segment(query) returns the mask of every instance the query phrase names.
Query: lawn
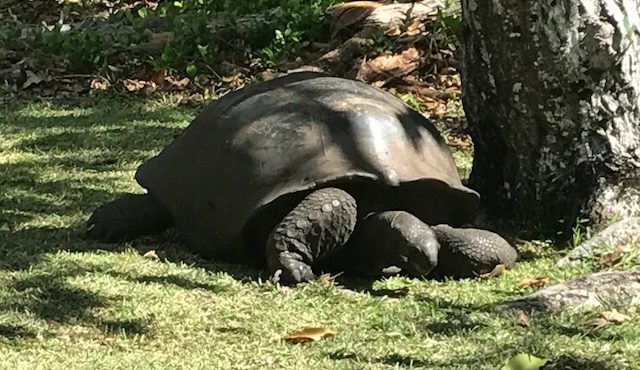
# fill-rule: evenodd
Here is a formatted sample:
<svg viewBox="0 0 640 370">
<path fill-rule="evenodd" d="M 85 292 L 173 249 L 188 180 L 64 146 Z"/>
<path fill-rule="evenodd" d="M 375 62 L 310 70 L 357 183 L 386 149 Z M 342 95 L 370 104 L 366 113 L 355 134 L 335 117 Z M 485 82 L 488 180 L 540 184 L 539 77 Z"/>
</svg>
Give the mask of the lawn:
<svg viewBox="0 0 640 370">
<path fill-rule="evenodd" d="M 520 280 L 536 276 L 548 276 L 552 284 L 593 270 L 593 266 L 559 269 L 552 267 L 562 250 L 543 242 L 525 241 L 517 243 L 524 260 L 499 277 L 456 281 L 434 281 L 400 278 L 370 281 L 346 277 L 335 284 L 319 282 L 288 289 L 270 283 L 262 271 L 202 259 L 183 250 L 170 234 L 119 244 L 101 244 L 83 239 L 84 222 L 95 207 L 123 192 L 143 192 L 132 178 L 137 165 L 157 152 L 185 127 L 201 107 L 178 105 L 171 98 L 139 100 L 97 98 L 60 103 L 16 102 L 0 108 L 0 369 L 368 369 L 501 369 L 509 358 L 522 351 L 550 360 L 544 369 L 640 369 L 640 320 L 636 317 L 617 325 L 594 328 L 590 323 L 598 311 L 571 311 L 553 314 L 531 313 L 527 327 L 516 312 L 499 313 L 493 308 L 502 301 L 532 292 L 535 288 L 518 288 Z M 286 334 L 306 326 L 323 326 L 338 332 L 337 336 L 302 345 L 285 342 Z M 622 313 L 633 314 L 630 308 L 618 307 Z M 455 155 L 468 167 L 465 155 Z M 159 258 L 144 255 L 153 249 Z"/>
</svg>

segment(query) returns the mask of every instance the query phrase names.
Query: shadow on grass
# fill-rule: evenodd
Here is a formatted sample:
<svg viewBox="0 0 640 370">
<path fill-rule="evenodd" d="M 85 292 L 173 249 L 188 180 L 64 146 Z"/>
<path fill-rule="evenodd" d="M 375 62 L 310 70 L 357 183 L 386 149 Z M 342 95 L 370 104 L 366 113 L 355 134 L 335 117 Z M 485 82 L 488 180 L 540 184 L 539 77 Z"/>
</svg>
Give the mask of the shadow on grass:
<svg viewBox="0 0 640 370">
<path fill-rule="evenodd" d="M 68 219 L 83 217 L 98 205 L 112 199 L 118 192 L 100 173 L 104 171 L 132 170 L 142 161 L 161 150 L 176 135 L 189 119 L 189 112 L 183 108 L 164 107 L 148 108 L 141 102 L 108 101 L 99 105 L 93 100 L 83 100 L 72 103 L 32 103 L 16 104 L 0 110 L 0 129 L 3 133 L 3 145 L 7 160 L 0 164 L 0 188 L 7 190 L 0 192 L 0 266 L 7 268 L 26 268 L 25 263 L 37 262 L 39 255 L 61 248 L 83 250 L 96 246 L 77 247 L 84 242 L 71 233 L 80 232 L 81 225 L 75 230 L 45 225 L 43 220 L 60 219 L 54 223 L 69 223 Z"/>
<path fill-rule="evenodd" d="M 128 334 L 147 334 L 151 333 L 152 321 L 148 319 L 144 318 L 142 319 L 134 319 L 112 320 L 99 320 L 96 322 L 96 326 L 101 327 L 106 333 L 121 334 L 125 335 Z"/>
<path fill-rule="evenodd" d="M 105 303 L 104 299 L 98 295 L 85 290 L 67 285 L 62 279 L 66 274 L 58 276 L 47 275 L 38 275 L 14 282 L 13 288 L 19 295 L 23 295 L 24 300 L 1 302 L 0 306 L 7 309 L 31 312 L 40 318 L 57 322 L 66 322 L 84 320 L 90 317 L 90 312 L 93 308 L 104 307 Z"/>
<path fill-rule="evenodd" d="M 420 358 L 393 353 L 388 355 L 372 358 L 363 357 L 354 352 L 337 350 L 333 352 L 327 353 L 327 357 L 336 361 L 345 361 L 356 362 L 364 364 L 374 363 L 378 363 L 399 368 L 431 368 L 468 369 L 478 369 L 479 357 L 483 358 L 483 364 L 488 359 L 497 365 L 495 368 L 502 368 L 502 365 L 496 364 L 506 363 L 505 354 L 495 352 L 489 353 L 483 352 L 472 355 L 460 356 L 448 356 L 441 360 L 433 360 L 426 358 Z M 549 361 L 542 369 L 547 370 L 581 370 L 585 369 L 596 370 L 603 370 L 615 368 L 612 363 L 593 358 L 577 357 L 565 355 Z"/>
<path fill-rule="evenodd" d="M 491 312 L 498 303 L 489 304 L 485 304 L 475 303 L 473 304 L 458 300 L 450 300 L 441 298 L 437 298 L 428 296 L 418 295 L 415 300 L 431 305 L 440 310 L 446 310 L 469 313 L 472 312 Z"/>
<path fill-rule="evenodd" d="M 11 340 L 19 340 L 32 338 L 36 338 L 36 333 L 23 326 L 19 325 L 12 325 L 0 324 L 0 337 Z"/>
<path fill-rule="evenodd" d="M 568 356 L 562 356 L 547 363 L 543 368 L 545 370 L 582 370 L 586 369 L 593 370 L 606 370 L 614 368 L 612 363 L 592 358 L 588 358 Z"/>
<path fill-rule="evenodd" d="M 244 337 L 251 336 L 252 334 L 251 330 L 241 327 L 219 327 L 215 329 L 215 330 L 221 333 L 229 333 L 237 335 Z"/>
<path fill-rule="evenodd" d="M 495 359 L 496 363 L 500 362 L 500 353 L 488 353 L 484 352 L 476 355 L 462 356 L 450 356 L 441 360 L 434 360 L 428 359 L 428 354 L 425 354 L 425 358 L 420 358 L 416 356 L 408 356 L 397 353 L 393 353 L 383 356 L 370 358 L 365 356 L 361 356 L 351 351 L 345 351 L 339 350 L 325 354 L 329 358 L 336 361 L 345 361 L 356 362 L 362 364 L 378 363 L 397 368 L 431 368 L 468 369 L 478 369 L 478 356 L 482 356 L 485 361 L 487 357 Z"/>
<path fill-rule="evenodd" d="M 0 110 L 0 129 L 3 133 L 3 146 L 10 155 L 9 159 L 0 165 L 0 188 L 8 190 L 0 193 L 0 268 L 19 270 L 39 261 L 41 255 L 59 250 L 86 251 L 96 249 L 121 250 L 123 245 L 105 245 L 83 239 L 85 220 L 95 208 L 128 190 L 114 184 L 117 178 L 122 181 L 122 175 L 113 176 L 115 171 L 133 171 L 140 163 L 159 152 L 179 134 L 201 107 L 189 108 L 145 104 L 143 100 L 130 102 L 121 100 L 97 101 L 90 99 L 71 102 L 35 103 L 16 104 Z M 219 269 L 222 265 L 198 259 L 197 264 L 206 268 Z M 144 250 L 144 242 L 133 242 L 133 248 Z M 64 226 L 55 228 L 51 223 Z"/>
<path fill-rule="evenodd" d="M 397 354 L 391 354 L 380 359 L 380 362 L 387 365 L 412 368 L 417 366 L 420 367 L 428 366 L 429 365 L 426 361 L 418 359 L 408 356 Z"/>
<path fill-rule="evenodd" d="M 107 319 L 98 317 L 94 312 L 110 305 L 110 298 L 68 283 L 69 279 L 89 273 L 118 274 L 105 267 L 67 263 L 47 267 L 46 256 L 57 251 L 85 252 L 98 250 L 121 251 L 132 247 L 144 252 L 150 245 L 143 240 L 130 244 L 102 244 L 84 239 L 84 221 L 96 206 L 112 199 L 120 192 L 114 184 L 114 171 L 132 171 L 143 161 L 161 150 L 177 135 L 199 109 L 190 109 L 158 106 L 151 110 L 141 102 L 108 101 L 96 103 L 92 100 L 70 103 L 26 103 L 0 109 L 0 130 L 3 134 L 1 145 L 7 155 L 0 167 L 0 245 L 0 269 L 24 272 L 43 262 L 47 270 L 32 272 L 21 278 L 13 279 L 4 289 L 11 293 L 0 298 L 0 309 L 31 313 L 40 319 L 60 323 L 78 323 L 95 327 L 110 333 L 148 334 L 154 324 L 145 318 Z M 194 264 L 213 271 L 229 271 L 236 279 L 258 276 L 257 272 L 241 273 L 241 268 L 204 261 L 186 252 L 180 247 L 161 240 L 152 244 L 166 260 Z M 121 274 L 117 277 L 137 283 L 154 282 L 179 286 L 185 289 L 204 289 L 215 292 L 223 291 L 222 287 L 177 276 L 129 276 Z M 0 335 L 9 338 L 28 338 L 36 334 L 21 326 L 1 325 Z"/>
<path fill-rule="evenodd" d="M 587 337 L 598 341 L 607 342 L 611 342 L 619 340 L 624 340 L 624 335 L 621 333 L 615 330 L 616 326 L 614 325 L 595 328 L 589 322 L 589 316 L 587 313 L 586 317 L 579 321 L 572 323 L 566 323 L 566 321 L 552 320 L 540 320 L 540 327 L 544 330 L 569 337 Z"/>
<path fill-rule="evenodd" d="M 426 361 L 408 356 L 402 355 L 396 353 L 376 358 L 363 358 L 355 353 L 346 351 L 335 351 L 327 354 L 328 358 L 338 361 L 342 360 L 363 362 L 368 363 L 375 362 L 397 367 L 402 368 L 424 367 L 430 364 Z"/>
<path fill-rule="evenodd" d="M 24 270 L 41 261 L 45 254 L 63 250 L 80 252 L 94 250 L 98 249 L 96 245 L 85 241 L 80 236 L 80 229 L 75 229 L 44 227 L 36 227 L 15 231 L 0 230 L 0 269 L 15 271 Z M 117 245 L 112 248 L 116 249 Z"/>
<path fill-rule="evenodd" d="M 446 318 L 437 322 L 433 322 L 426 325 L 425 328 L 430 333 L 448 336 L 456 336 L 486 327 L 486 324 L 472 319 L 468 314 L 461 312 L 447 312 Z"/>
<path fill-rule="evenodd" d="M 539 252 L 529 250 L 521 251 L 519 249 L 518 254 L 518 260 L 519 262 L 523 262 L 532 261 L 542 256 Z"/>
<path fill-rule="evenodd" d="M 408 293 L 410 289 L 408 287 L 390 288 L 374 288 L 373 284 L 381 279 L 381 276 L 366 276 L 348 273 L 344 273 L 336 277 L 335 282 L 340 286 L 348 290 L 355 292 L 368 294 L 375 297 L 400 298 L 405 297 Z M 387 276 L 392 277 L 393 275 Z"/>
<path fill-rule="evenodd" d="M 153 320 L 147 317 L 137 318 L 106 318 L 98 313 L 122 300 L 120 296 L 106 296 L 69 283 L 69 279 L 94 274 L 102 274 L 137 284 L 154 283 L 165 285 L 169 284 L 185 289 L 200 289 L 215 293 L 223 293 L 231 289 L 225 284 L 217 284 L 175 274 L 140 275 L 135 271 L 127 271 L 119 272 L 107 263 L 78 263 L 74 260 L 54 259 L 52 260 L 41 260 L 38 265 L 32 265 L 24 268 L 35 268 L 36 270 L 23 277 L 11 279 L 10 283 L 4 285 L 2 289 L 11 293 L 0 296 L 0 311 L 27 312 L 41 320 L 64 324 L 82 325 L 97 328 L 107 333 L 123 335 L 140 334 L 153 335 Z M 209 263 L 202 267 L 213 272 L 223 272 L 231 276 L 236 280 L 244 280 L 258 275 L 260 271 L 247 271 L 243 266 L 228 266 L 223 264 Z M 35 334 L 20 326 L 0 325 L 0 335 L 15 340 L 33 337 Z M 23 262 L 33 262 L 32 258 L 24 257 Z M 179 258 L 180 263 L 188 258 Z M 160 248 L 160 254 L 164 254 Z"/>
<path fill-rule="evenodd" d="M 99 269 L 71 264 L 56 264 L 51 272 L 39 272 L 13 281 L 7 288 L 12 294 L 4 296 L 0 301 L 0 310 L 20 312 L 28 312 L 40 319 L 60 323 L 79 323 L 103 329 L 108 332 L 113 332 L 131 334 L 148 334 L 150 330 L 150 322 L 146 319 L 107 320 L 96 316 L 93 311 L 98 308 L 108 307 L 111 298 L 68 284 L 66 280 L 73 277 L 84 275 Z M 15 336 L 25 337 L 19 327 L 14 332 Z M 27 332 L 26 336 L 33 336 Z M 10 327 L 4 331 L 10 331 Z"/>
<path fill-rule="evenodd" d="M 38 273 L 14 281 L 5 288 L 13 293 L 0 299 L 0 311 L 28 312 L 39 319 L 64 324 L 86 325 L 97 328 L 107 333 L 123 335 L 142 334 L 148 335 L 153 334 L 153 323 L 151 319 L 145 317 L 139 318 L 122 318 L 114 319 L 101 317 L 95 313 L 96 309 L 109 307 L 118 297 L 108 297 L 68 284 L 67 279 L 92 273 L 104 273 L 127 279 L 127 275 L 114 273 L 107 268 L 96 266 L 83 266 L 70 264 L 57 264 L 51 267 L 55 271 Z M 35 337 L 35 333 L 19 325 L 0 325 L 0 335 L 13 340 L 26 339 Z"/>
<path fill-rule="evenodd" d="M 193 253 L 183 244 L 180 241 L 179 233 L 174 229 L 170 229 L 160 234 L 151 236 L 143 236 L 127 244 L 136 250 L 142 255 L 152 250 L 157 254 L 162 261 L 166 261 L 178 264 L 183 264 L 204 269 L 212 273 L 225 273 L 237 281 L 242 282 L 253 282 L 259 280 L 265 281 L 269 277 L 266 271 L 245 265 L 231 263 L 210 259 L 204 258 L 197 254 Z M 199 282 L 172 275 L 163 275 L 159 276 L 149 276 L 138 278 L 137 282 L 151 282 L 169 284 L 186 289 L 200 289 L 209 290 L 214 292 L 221 291 L 222 287 Z M 114 244 L 99 244 L 107 246 Z"/>
<path fill-rule="evenodd" d="M 194 289 L 200 289 L 209 291 L 215 293 L 226 292 L 228 289 L 223 286 L 209 283 L 198 282 L 176 275 L 146 275 L 132 279 L 137 282 L 144 283 L 154 283 L 164 285 L 173 285 L 185 289 L 193 290 Z"/>
</svg>

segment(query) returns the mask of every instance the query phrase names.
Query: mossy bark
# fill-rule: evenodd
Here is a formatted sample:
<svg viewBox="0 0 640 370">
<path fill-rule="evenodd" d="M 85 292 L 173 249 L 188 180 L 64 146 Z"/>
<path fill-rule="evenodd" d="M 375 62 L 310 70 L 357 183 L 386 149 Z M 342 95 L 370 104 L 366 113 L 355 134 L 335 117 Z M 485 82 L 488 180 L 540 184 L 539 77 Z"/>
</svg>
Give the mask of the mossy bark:
<svg viewBox="0 0 640 370">
<path fill-rule="evenodd" d="M 490 216 L 506 218 L 515 222 L 549 226 L 558 222 L 570 224 L 582 213 L 595 222 L 640 214 L 640 36 L 639 0 L 546 0 L 525 2 L 514 0 L 462 0 L 463 16 L 463 103 L 475 149 L 475 158 L 469 185 L 482 194 L 485 208 Z"/>
</svg>

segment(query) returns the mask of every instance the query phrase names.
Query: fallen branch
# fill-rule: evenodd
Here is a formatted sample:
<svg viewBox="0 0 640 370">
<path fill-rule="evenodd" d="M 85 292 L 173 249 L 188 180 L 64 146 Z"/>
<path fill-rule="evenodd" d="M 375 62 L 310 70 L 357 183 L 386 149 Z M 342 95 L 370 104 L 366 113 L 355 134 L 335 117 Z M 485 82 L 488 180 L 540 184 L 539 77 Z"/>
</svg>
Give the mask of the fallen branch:
<svg viewBox="0 0 640 370">
<path fill-rule="evenodd" d="M 289 71 L 314 70 L 328 71 L 338 74 L 344 74 L 345 65 L 351 68 L 354 62 L 366 54 L 367 39 L 372 35 L 381 31 L 390 34 L 398 35 L 409 26 L 413 29 L 424 30 L 426 22 L 433 22 L 441 10 L 445 9 L 446 5 L 443 0 L 431 0 L 419 2 L 383 5 L 368 1 L 358 1 L 339 4 L 329 8 L 328 12 L 334 17 L 334 33 L 347 26 L 363 28 L 342 44 L 314 61 L 303 66 Z"/>
<path fill-rule="evenodd" d="M 424 29 L 424 24 L 434 20 L 438 13 L 446 8 L 446 2 L 442 0 L 429 0 L 417 2 L 381 5 L 380 3 L 369 1 L 358 1 L 338 4 L 332 7 L 328 10 L 334 19 L 333 22 L 334 34 L 340 30 L 349 27 L 360 27 L 366 29 L 382 30 L 386 32 L 392 31 L 395 29 L 401 29 L 412 24 L 416 27 Z"/>
<path fill-rule="evenodd" d="M 423 82 L 410 82 L 413 84 L 401 84 L 395 85 L 396 91 L 403 93 L 412 93 L 418 96 L 427 97 L 437 99 L 447 99 L 451 97 L 451 95 L 459 93 L 459 88 L 455 87 L 449 88 L 444 90 L 440 90 L 433 88 L 429 86 Z"/>
<path fill-rule="evenodd" d="M 514 300 L 506 302 L 499 306 L 499 309 L 514 309 L 552 311 L 557 311 L 568 307 L 581 306 L 601 306 L 605 303 L 613 303 L 625 305 L 640 305 L 640 270 L 630 270 L 626 271 L 609 271 L 590 274 L 545 288 L 527 296 Z"/>
</svg>

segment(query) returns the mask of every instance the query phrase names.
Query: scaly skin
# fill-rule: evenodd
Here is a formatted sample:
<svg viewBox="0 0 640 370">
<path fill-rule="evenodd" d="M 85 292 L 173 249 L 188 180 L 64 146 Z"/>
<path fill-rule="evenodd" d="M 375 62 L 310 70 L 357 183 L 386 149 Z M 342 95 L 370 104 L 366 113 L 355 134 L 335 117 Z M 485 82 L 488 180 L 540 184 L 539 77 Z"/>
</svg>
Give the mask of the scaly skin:
<svg viewBox="0 0 640 370">
<path fill-rule="evenodd" d="M 96 209 L 87 222 L 87 237 L 105 242 L 115 242 L 132 240 L 139 236 L 157 234 L 172 226 L 171 216 L 150 194 L 126 194 L 110 202 L 105 204 Z"/>
<path fill-rule="evenodd" d="M 507 241 L 497 234 L 490 231 L 470 228 L 454 228 L 447 225 L 431 226 L 435 232 L 441 247 L 438 258 L 440 262 L 434 272 L 441 276 L 450 276 L 458 278 L 473 277 L 493 270 L 497 264 L 502 264 L 509 268 L 517 260 L 517 252 Z"/>
<path fill-rule="evenodd" d="M 383 269 L 390 266 L 398 266 L 403 274 L 420 277 L 430 274 L 458 278 L 473 277 L 492 270 L 498 263 L 510 267 L 517 259 L 517 252 L 508 242 L 498 235 L 487 230 L 454 228 L 447 225 L 428 226 L 410 213 L 403 211 L 388 211 L 371 214 L 361 220 L 356 234 L 346 250 L 339 252 L 350 239 L 355 229 L 357 210 L 356 201 L 349 193 L 337 188 L 324 188 L 311 193 L 289 212 L 272 231 L 266 243 L 267 265 L 270 273 L 278 275 L 279 281 L 284 284 L 294 284 L 315 279 L 313 268 L 346 256 L 345 261 L 338 261 L 337 265 L 348 271 L 369 275 L 381 275 Z M 151 195 L 127 194 L 96 209 L 87 223 L 87 234 L 91 238 L 107 242 L 131 240 L 139 236 L 157 234 L 172 226 L 170 215 Z"/>
<path fill-rule="evenodd" d="M 279 282 L 286 284 L 293 284 L 313 280 L 315 276 L 312 267 L 328 255 L 338 250 L 346 244 L 355 227 L 357 212 L 355 199 L 343 190 L 335 188 L 325 188 L 313 192 L 306 197 L 292 210 L 285 217 L 272 231 L 266 244 L 267 265 L 270 274 L 278 277 Z"/>
<path fill-rule="evenodd" d="M 346 253 L 349 257 L 348 266 L 357 272 L 366 275 L 380 276 L 386 268 L 393 266 L 400 268 L 403 274 L 416 277 L 426 276 L 438 264 L 438 252 L 440 247 L 435 235 L 431 228 L 415 216 L 405 211 L 387 211 L 371 214 L 360 221 L 353 241 Z"/>
</svg>

